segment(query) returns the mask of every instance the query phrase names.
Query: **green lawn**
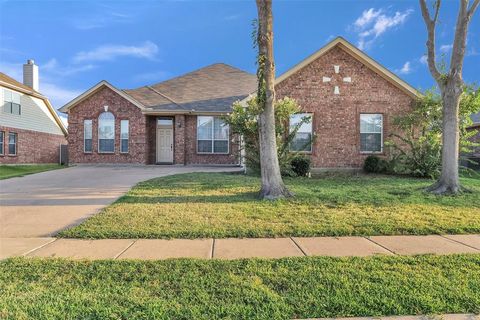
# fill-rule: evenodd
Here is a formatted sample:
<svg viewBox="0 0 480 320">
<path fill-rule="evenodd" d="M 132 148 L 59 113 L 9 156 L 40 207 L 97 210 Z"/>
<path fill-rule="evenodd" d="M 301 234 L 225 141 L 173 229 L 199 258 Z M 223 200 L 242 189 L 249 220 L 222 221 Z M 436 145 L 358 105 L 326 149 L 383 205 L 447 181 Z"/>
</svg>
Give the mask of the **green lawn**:
<svg viewBox="0 0 480 320">
<path fill-rule="evenodd" d="M 273 260 L 258 260 L 254 259 L 226 261 L 216 260 L 114 261 L 79 261 L 51 259 L 16 258 L 0 262 L 0 319 L 7 319 L 188 319 L 285 319 L 319 317 L 396 315 L 453 313 L 480 313 L 480 254 L 472 255 L 348 258 L 308 257 Z"/>
<path fill-rule="evenodd" d="M 5 179 L 15 177 L 19 177 L 35 173 L 62 168 L 66 167 L 56 164 L 40 164 L 38 165 L 0 165 L 0 179 Z"/>
<path fill-rule="evenodd" d="M 454 233 L 480 233 L 480 179 L 463 178 L 461 182 L 475 192 L 454 197 L 443 197 L 427 194 L 422 190 L 432 181 L 411 178 L 370 176 L 332 177 L 318 179 L 296 178 L 286 179 L 287 186 L 296 194 L 296 198 L 274 202 L 256 200 L 256 194 L 259 184 L 258 177 L 224 173 L 197 173 L 163 177 L 140 183 L 115 203 L 78 226 L 60 233 L 64 237 L 95 238 L 173 238 L 312 236 L 419 234 Z"/>
</svg>

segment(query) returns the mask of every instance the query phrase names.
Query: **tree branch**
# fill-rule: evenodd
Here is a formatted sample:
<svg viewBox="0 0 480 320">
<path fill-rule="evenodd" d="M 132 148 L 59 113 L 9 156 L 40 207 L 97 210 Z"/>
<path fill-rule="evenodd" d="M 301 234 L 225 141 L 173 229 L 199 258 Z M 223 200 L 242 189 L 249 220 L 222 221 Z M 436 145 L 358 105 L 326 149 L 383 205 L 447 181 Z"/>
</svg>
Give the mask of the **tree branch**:
<svg viewBox="0 0 480 320">
<path fill-rule="evenodd" d="M 419 0 L 423 18 L 425 22 L 427 28 L 428 34 L 428 38 L 426 43 L 427 49 L 428 59 L 428 63 L 429 69 L 432 75 L 439 85 L 441 85 L 441 74 L 438 70 L 436 65 L 435 50 L 435 30 L 436 24 L 438 17 L 441 0 L 436 0 L 435 5 L 435 12 L 433 20 L 431 19 L 429 11 L 425 0 Z"/>
<path fill-rule="evenodd" d="M 468 11 L 468 15 L 469 19 L 472 17 L 475 11 L 479 5 L 480 4 L 480 0 L 474 0 L 474 1 L 469 10 Z"/>
<path fill-rule="evenodd" d="M 450 75 L 457 81 L 462 81 L 461 77 L 466 46 L 466 39 L 468 26 L 469 22 L 468 13 L 468 6 L 469 0 L 460 0 L 460 5 L 455 32 L 455 34 L 450 64 Z"/>
</svg>

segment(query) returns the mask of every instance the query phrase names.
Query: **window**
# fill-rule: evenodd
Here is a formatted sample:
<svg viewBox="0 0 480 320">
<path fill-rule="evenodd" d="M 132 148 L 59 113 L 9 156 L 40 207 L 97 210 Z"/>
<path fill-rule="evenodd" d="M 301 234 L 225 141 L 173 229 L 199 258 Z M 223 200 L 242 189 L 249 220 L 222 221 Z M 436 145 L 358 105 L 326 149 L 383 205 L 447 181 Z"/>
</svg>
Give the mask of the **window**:
<svg viewBox="0 0 480 320">
<path fill-rule="evenodd" d="M 123 153 L 128 153 L 129 151 L 129 147 L 128 143 L 129 139 L 129 120 L 121 120 L 120 124 L 120 142 L 121 140 L 120 148 L 120 152 Z"/>
<path fill-rule="evenodd" d="M 229 128 L 227 124 L 219 117 L 203 116 L 197 116 L 197 153 L 214 153 L 227 154 L 229 151 Z"/>
<path fill-rule="evenodd" d="M 93 149 L 92 146 L 92 120 L 84 120 L 84 152 L 87 153 L 91 153 Z"/>
<path fill-rule="evenodd" d="M 159 118 L 157 121 L 157 125 L 160 126 L 173 126 L 173 119 L 171 118 Z"/>
<path fill-rule="evenodd" d="M 383 118 L 382 114 L 360 114 L 360 152 L 370 153 L 383 152 Z"/>
<path fill-rule="evenodd" d="M 8 151 L 9 155 L 16 155 L 17 153 L 17 134 L 15 133 L 9 133 L 8 140 Z"/>
<path fill-rule="evenodd" d="M 312 152 L 312 119 L 313 115 L 308 113 L 298 113 L 300 114 L 295 114 L 290 117 L 290 131 L 294 130 L 300 125 L 295 135 L 290 144 L 290 150 L 298 152 Z"/>
<path fill-rule="evenodd" d="M 114 153 L 115 137 L 115 118 L 113 114 L 109 112 L 104 112 L 99 115 L 98 121 L 98 153 Z"/>
<path fill-rule="evenodd" d="M 18 115 L 22 114 L 21 113 L 20 95 L 19 93 L 8 90 L 4 90 L 4 112 L 7 113 Z"/>
<path fill-rule="evenodd" d="M 0 131 L 0 155 L 4 155 L 4 137 L 5 133 L 4 131 Z"/>
</svg>

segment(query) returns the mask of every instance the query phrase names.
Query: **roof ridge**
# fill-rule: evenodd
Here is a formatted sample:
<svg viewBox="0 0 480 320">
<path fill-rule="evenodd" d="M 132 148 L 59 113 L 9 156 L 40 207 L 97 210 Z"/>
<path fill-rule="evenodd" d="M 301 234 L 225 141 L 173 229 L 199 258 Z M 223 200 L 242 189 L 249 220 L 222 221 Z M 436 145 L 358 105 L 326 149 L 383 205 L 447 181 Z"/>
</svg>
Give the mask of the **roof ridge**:
<svg viewBox="0 0 480 320">
<path fill-rule="evenodd" d="M 254 74 L 250 73 L 239 68 L 222 62 L 216 62 L 194 70 L 188 72 L 183 74 L 181 74 L 172 78 L 164 80 L 160 82 L 144 86 L 147 87 L 152 86 L 156 86 L 176 79 L 185 77 L 203 70 L 210 67 L 217 65 L 223 65 L 241 72 L 246 74 L 254 76 Z M 140 88 L 137 88 L 133 89 L 126 89 L 129 90 L 133 90 L 138 89 Z"/>
<path fill-rule="evenodd" d="M 174 100 L 168 96 L 155 89 L 149 85 L 148 85 L 144 87 L 146 87 L 159 95 L 170 101 L 181 108 L 184 109 L 186 109 L 182 106 Z"/>
</svg>

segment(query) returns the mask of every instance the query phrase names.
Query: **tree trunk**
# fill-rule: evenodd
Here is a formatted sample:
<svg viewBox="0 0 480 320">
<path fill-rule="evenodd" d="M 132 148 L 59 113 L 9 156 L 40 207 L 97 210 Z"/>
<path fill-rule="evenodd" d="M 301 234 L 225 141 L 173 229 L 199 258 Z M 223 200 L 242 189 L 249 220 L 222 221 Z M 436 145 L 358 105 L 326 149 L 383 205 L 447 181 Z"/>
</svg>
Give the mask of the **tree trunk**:
<svg viewBox="0 0 480 320">
<path fill-rule="evenodd" d="M 442 169 L 440 178 L 435 184 L 428 188 L 429 191 L 435 194 L 455 194 L 461 191 L 459 180 L 459 105 L 461 92 L 458 92 L 458 88 L 461 88 L 461 85 L 456 85 L 453 81 L 449 81 L 442 90 L 443 112 L 442 135 Z"/>
<path fill-rule="evenodd" d="M 258 18 L 258 33 L 259 67 L 264 69 L 259 71 L 259 84 L 258 97 L 259 103 L 263 104 L 263 110 L 259 117 L 259 135 L 260 149 L 261 184 L 260 197 L 264 199 L 276 199 L 291 196 L 284 184 L 281 175 L 277 152 L 274 109 L 275 95 L 274 87 L 275 71 L 273 53 L 273 45 L 272 0 L 257 0 Z"/>
<path fill-rule="evenodd" d="M 469 0 L 459 0 L 460 6 L 457 19 L 449 69 L 446 74 L 442 74 L 437 68 L 435 54 L 435 29 L 438 19 L 441 0 L 435 0 L 434 5 L 434 12 L 433 19 L 430 15 L 426 0 L 420 0 L 420 4 L 422 15 L 428 31 L 427 46 L 428 63 L 429 69 L 433 77 L 437 82 L 442 94 L 443 110 L 442 139 L 442 162 L 441 175 L 438 181 L 426 190 L 436 194 L 455 194 L 461 191 L 459 180 L 459 107 L 460 99 L 463 89 L 463 85 L 462 74 L 466 45 L 468 26 L 474 13 L 480 4 L 480 0 L 474 0 L 469 8 Z"/>
</svg>

